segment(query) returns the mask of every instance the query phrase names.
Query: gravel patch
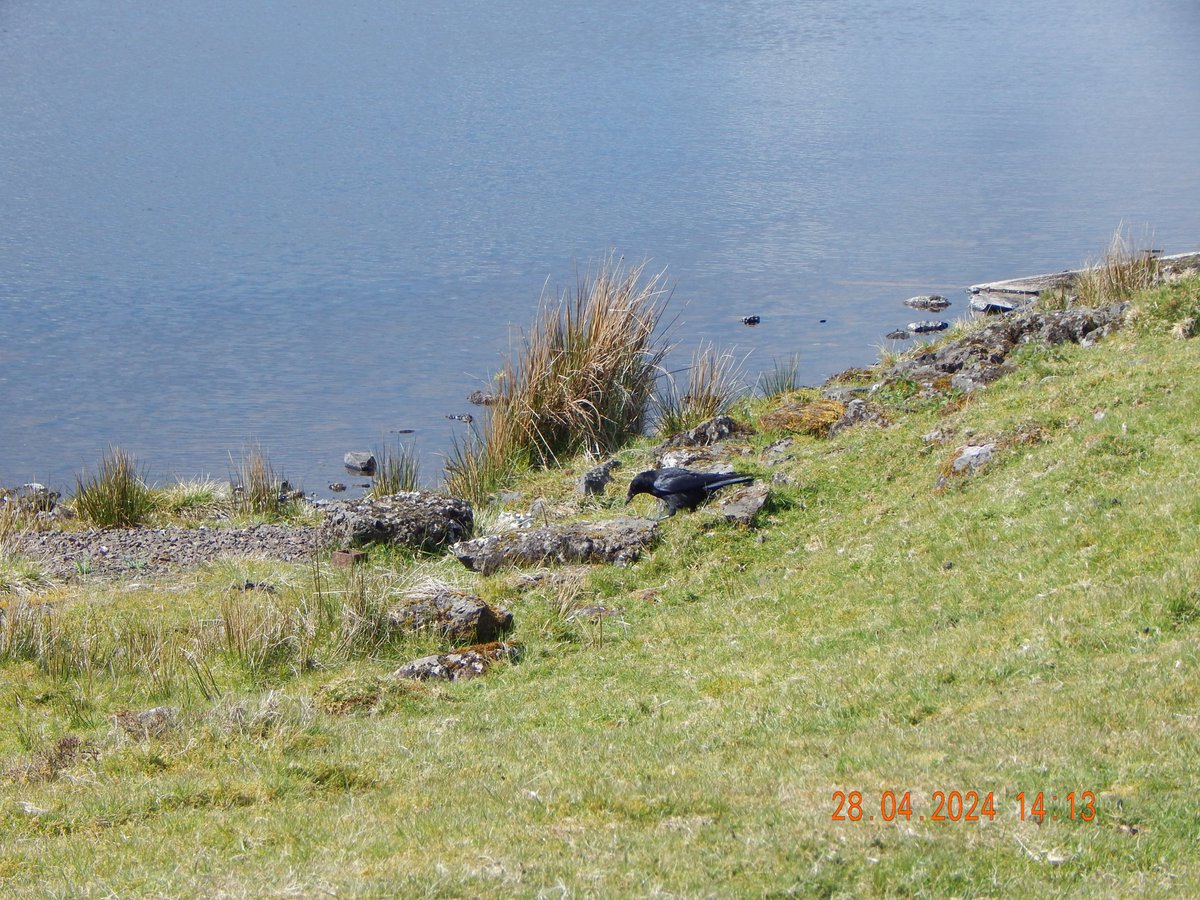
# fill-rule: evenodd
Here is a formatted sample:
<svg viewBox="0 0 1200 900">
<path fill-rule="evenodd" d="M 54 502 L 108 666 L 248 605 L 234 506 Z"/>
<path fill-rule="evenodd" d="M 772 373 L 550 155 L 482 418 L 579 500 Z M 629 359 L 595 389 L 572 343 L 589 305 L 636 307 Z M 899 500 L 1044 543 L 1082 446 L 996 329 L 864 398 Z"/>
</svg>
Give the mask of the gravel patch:
<svg viewBox="0 0 1200 900">
<path fill-rule="evenodd" d="M 239 528 L 169 528 L 99 529 L 87 531 L 58 531 L 26 532 L 15 536 L 16 551 L 45 564 L 51 574 L 62 577 L 84 574 L 119 575 L 140 572 L 190 568 L 228 556 L 256 556 L 291 562 L 310 560 L 321 545 L 318 527 L 265 524 Z"/>
</svg>

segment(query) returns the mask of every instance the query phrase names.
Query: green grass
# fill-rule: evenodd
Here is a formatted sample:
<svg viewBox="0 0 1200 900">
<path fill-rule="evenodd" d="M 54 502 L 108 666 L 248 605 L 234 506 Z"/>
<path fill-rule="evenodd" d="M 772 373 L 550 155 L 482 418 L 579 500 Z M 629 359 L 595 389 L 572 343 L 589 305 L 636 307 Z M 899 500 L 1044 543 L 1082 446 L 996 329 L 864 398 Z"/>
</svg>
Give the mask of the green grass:
<svg viewBox="0 0 1200 900">
<path fill-rule="evenodd" d="M 154 493 L 144 480 L 139 470 L 136 458 L 122 449 L 113 447 L 103 455 L 95 474 L 84 473 L 77 476 L 73 505 L 80 518 L 90 524 L 101 527 L 130 527 L 142 524 L 147 520 L 155 507 Z"/>
<path fill-rule="evenodd" d="M 514 572 L 482 580 L 445 558 L 378 566 L 362 573 L 234 560 L 181 576 L 51 587 L 1 599 L 0 634 L 15 634 L 0 662 L 0 862 L 0 893 L 24 895 L 472 895 L 1189 896 L 1198 894 L 1200 664 L 1200 343 L 1174 338 L 1168 325 L 1200 284 L 1193 278 L 1142 301 L 1141 323 L 1093 346 L 1024 351 L 1018 372 L 969 397 L 890 395 L 887 428 L 855 427 L 830 438 L 798 436 L 782 465 L 739 456 L 739 469 L 787 476 L 757 532 L 727 527 L 705 510 L 664 521 L 661 546 L 632 568 L 598 568 L 558 583 L 523 588 Z M 439 577 L 513 610 L 524 656 L 477 681 L 447 686 L 403 685 L 389 673 L 437 643 L 380 634 L 378 612 L 415 577 Z M 930 822 L 934 791 L 993 793 L 996 815 L 980 822 Z M 991 464 L 936 491 L 940 469 L 959 444 L 995 440 Z M 530 473 L 522 489 L 564 503 L 585 461 Z M 130 734 L 113 716 L 159 705 L 178 707 L 175 723 L 158 737 Z M 836 792 L 860 791 L 873 821 L 832 821 Z M 910 793 L 912 820 L 882 822 L 882 792 Z M 1095 822 L 1070 821 L 1066 793 L 1095 793 Z M 1020 819 L 1017 795 L 1045 792 L 1047 820 Z M 643 444 L 622 452 L 631 472 L 652 453 Z M 244 580 L 274 584 L 276 593 L 229 591 Z M 571 614 L 600 604 L 614 613 L 597 621 Z M 781 437 L 765 432 L 750 439 L 755 452 Z M 781 401 L 765 398 L 748 408 L 759 416 Z M 581 515 L 611 515 L 607 497 Z"/>
</svg>

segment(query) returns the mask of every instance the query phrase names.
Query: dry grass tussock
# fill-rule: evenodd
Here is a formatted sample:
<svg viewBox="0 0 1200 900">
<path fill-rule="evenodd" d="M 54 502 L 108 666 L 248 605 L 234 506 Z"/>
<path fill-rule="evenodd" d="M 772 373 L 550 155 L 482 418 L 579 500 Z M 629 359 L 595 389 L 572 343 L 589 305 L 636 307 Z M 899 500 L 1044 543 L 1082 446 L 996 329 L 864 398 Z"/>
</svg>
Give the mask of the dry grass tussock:
<svg viewBox="0 0 1200 900">
<path fill-rule="evenodd" d="M 643 264 L 629 268 L 610 256 L 596 270 L 580 277 L 574 290 L 553 303 L 544 303 L 534 326 L 496 377 L 497 397 L 482 428 L 453 450 L 446 468 L 447 487 L 455 494 L 480 500 L 508 473 L 519 465 L 548 466 L 581 452 L 607 453 L 643 432 L 653 391 L 669 346 L 657 334 L 668 296 L 661 274 L 646 277 Z"/>
<path fill-rule="evenodd" d="M 132 527 L 142 524 L 155 511 L 157 504 L 154 492 L 144 481 L 134 456 L 117 447 L 111 447 L 102 458 L 96 474 L 84 473 L 76 477 L 76 490 L 73 503 L 77 513 L 84 520 L 99 527 Z"/>
<path fill-rule="evenodd" d="M 669 374 L 664 377 L 665 387 L 655 396 L 658 415 L 657 430 L 665 436 L 686 430 L 726 412 L 741 391 L 742 365 L 730 352 L 720 351 L 712 344 L 702 343 L 695 352 L 688 368 L 686 390 L 681 394 L 675 378 Z"/>
<path fill-rule="evenodd" d="M 1050 310 L 1076 307 L 1096 307 L 1129 300 L 1136 294 L 1154 287 L 1162 281 L 1162 268 L 1149 235 L 1142 241 L 1134 240 L 1122 225 L 1114 232 L 1107 250 L 1099 261 L 1089 260 L 1085 268 L 1069 287 L 1043 292 L 1038 299 L 1039 307 Z"/>
</svg>

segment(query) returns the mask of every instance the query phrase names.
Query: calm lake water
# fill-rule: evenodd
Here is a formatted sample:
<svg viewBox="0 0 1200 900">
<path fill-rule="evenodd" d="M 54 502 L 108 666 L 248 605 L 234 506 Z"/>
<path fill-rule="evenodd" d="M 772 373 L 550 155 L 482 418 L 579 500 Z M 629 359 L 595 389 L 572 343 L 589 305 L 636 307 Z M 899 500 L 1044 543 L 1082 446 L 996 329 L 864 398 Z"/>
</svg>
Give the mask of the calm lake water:
<svg viewBox="0 0 1200 900">
<path fill-rule="evenodd" d="M 966 284 L 1076 266 L 1101 253 L 1119 224 L 1170 253 L 1200 248 L 1200 5 L 1193 0 L 1015 0 L 992 4 L 850 0 L 561 4 L 539 2 L 240 0 L 11 0 L 0 5 L 0 484 L 38 479 L 65 488 L 113 442 L 137 454 L 154 479 L 228 474 L 231 459 L 256 440 L 291 481 L 316 492 L 341 479 L 344 451 L 380 446 L 395 429 L 413 429 L 427 481 L 435 481 L 461 412 L 534 313 L 544 287 L 556 294 L 608 251 L 668 272 L 682 362 L 702 339 L 745 353 L 748 378 L 797 353 L 805 382 L 875 358 L 884 333 L 917 317 L 900 302 L 915 293 L 944 292 L 963 314 Z M 738 323 L 747 314 L 763 317 L 754 330 Z"/>
</svg>

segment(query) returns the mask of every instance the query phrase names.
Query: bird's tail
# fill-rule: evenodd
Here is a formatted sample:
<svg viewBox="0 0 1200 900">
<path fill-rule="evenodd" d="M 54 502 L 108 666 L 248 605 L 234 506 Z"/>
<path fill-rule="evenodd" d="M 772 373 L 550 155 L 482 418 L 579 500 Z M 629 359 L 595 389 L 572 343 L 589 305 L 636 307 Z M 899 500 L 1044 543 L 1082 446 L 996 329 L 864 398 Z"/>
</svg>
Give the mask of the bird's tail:
<svg viewBox="0 0 1200 900">
<path fill-rule="evenodd" d="M 731 476 L 709 484 L 706 486 L 706 490 L 711 492 L 726 486 L 741 484 L 747 484 L 753 482 L 754 477 L 749 475 L 742 475 L 738 476 Z"/>
</svg>

